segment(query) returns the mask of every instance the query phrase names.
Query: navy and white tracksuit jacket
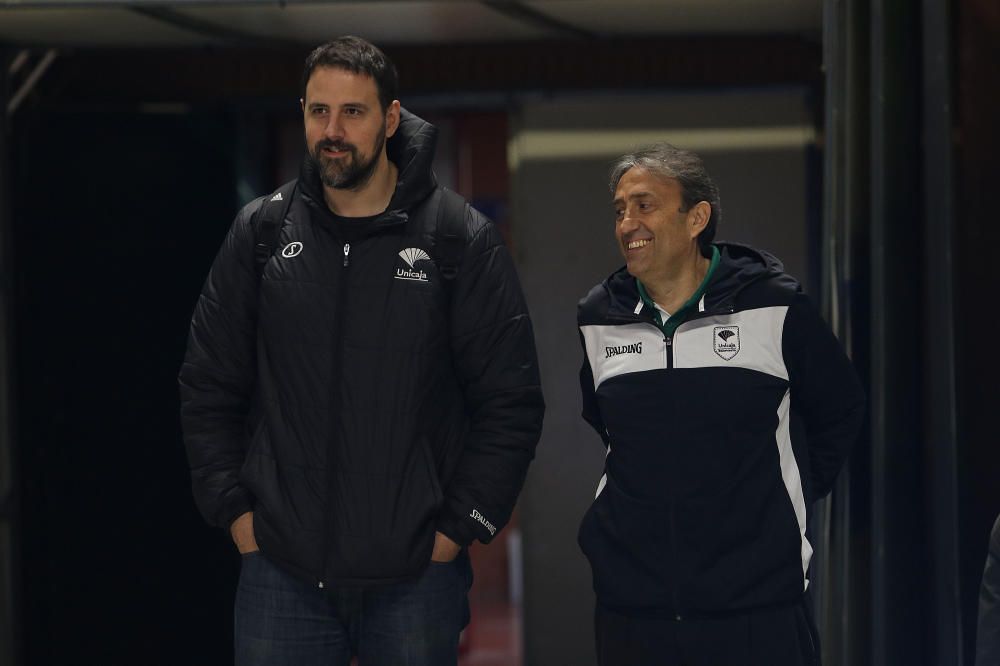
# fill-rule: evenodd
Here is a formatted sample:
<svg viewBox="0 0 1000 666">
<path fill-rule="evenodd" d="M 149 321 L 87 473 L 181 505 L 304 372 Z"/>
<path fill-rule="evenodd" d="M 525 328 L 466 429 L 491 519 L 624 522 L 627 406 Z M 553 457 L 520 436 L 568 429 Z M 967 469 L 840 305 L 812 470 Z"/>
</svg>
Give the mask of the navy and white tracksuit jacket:
<svg viewBox="0 0 1000 666">
<path fill-rule="evenodd" d="M 579 530 L 579 543 L 591 564 L 599 604 L 625 614 L 680 618 L 714 616 L 798 601 L 805 590 L 812 548 L 806 534 L 808 506 L 829 492 L 858 432 L 864 413 L 864 396 L 853 367 L 827 325 L 812 308 L 798 284 L 774 257 L 746 246 L 719 243 L 720 258 L 701 299 L 683 323 L 668 337 L 657 324 L 651 307 L 640 298 L 635 279 L 623 267 L 594 289 L 579 303 L 578 319 L 585 356 L 581 374 L 584 418 L 598 431 L 608 448 L 604 475 Z"/>
</svg>

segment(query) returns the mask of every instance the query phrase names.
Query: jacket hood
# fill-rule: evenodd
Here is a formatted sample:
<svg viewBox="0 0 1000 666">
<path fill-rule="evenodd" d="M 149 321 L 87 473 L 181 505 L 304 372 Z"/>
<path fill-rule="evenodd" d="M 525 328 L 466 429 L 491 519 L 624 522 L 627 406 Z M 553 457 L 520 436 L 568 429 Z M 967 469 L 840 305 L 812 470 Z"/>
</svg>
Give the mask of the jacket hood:
<svg viewBox="0 0 1000 666">
<path fill-rule="evenodd" d="M 723 306 L 731 303 L 741 291 L 750 285 L 761 280 L 774 280 L 795 291 L 802 290 L 797 280 L 784 272 L 783 264 L 778 258 L 768 252 L 738 243 L 720 242 L 715 244 L 720 252 L 720 261 L 706 290 L 706 308 L 715 305 Z"/>
<path fill-rule="evenodd" d="M 400 124 L 395 134 L 387 142 L 387 154 L 389 159 L 396 164 L 399 172 L 395 191 L 388 208 L 391 211 L 400 211 L 409 209 L 431 194 L 438 184 L 431 168 L 436 151 L 437 133 L 436 127 L 419 117 L 401 108 L 400 113 Z"/>
<path fill-rule="evenodd" d="M 781 286 L 798 292 L 802 289 L 797 280 L 785 273 L 782 262 L 772 254 L 743 244 L 727 242 L 714 243 L 720 253 L 720 260 L 705 291 L 705 308 L 710 311 L 730 309 L 738 294 L 750 285 L 762 280 L 773 280 Z M 605 280 L 602 286 L 608 296 L 609 313 L 632 318 L 640 298 L 635 279 L 627 270 L 627 266 L 622 266 Z"/>
<path fill-rule="evenodd" d="M 436 149 L 437 129 L 433 125 L 401 107 L 399 125 L 395 134 L 386 141 L 387 156 L 396 166 L 398 170 L 396 187 L 384 217 L 398 219 L 399 213 L 411 209 L 433 192 L 437 185 L 436 178 L 431 168 Z M 324 203 L 323 192 L 318 166 L 308 150 L 301 167 L 299 181 L 301 190 L 316 207 L 328 212 Z"/>
</svg>

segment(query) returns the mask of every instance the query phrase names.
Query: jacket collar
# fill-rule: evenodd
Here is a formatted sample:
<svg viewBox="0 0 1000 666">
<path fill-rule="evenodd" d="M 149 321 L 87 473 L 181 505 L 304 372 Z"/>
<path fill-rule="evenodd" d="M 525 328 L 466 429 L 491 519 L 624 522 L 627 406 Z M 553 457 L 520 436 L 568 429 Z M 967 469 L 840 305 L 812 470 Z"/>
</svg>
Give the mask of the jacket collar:
<svg viewBox="0 0 1000 666">
<path fill-rule="evenodd" d="M 760 280 L 781 276 L 792 282 L 796 282 L 784 272 L 780 260 L 766 252 L 739 243 L 719 242 L 713 245 L 719 254 L 718 264 L 710 276 L 697 306 L 697 311 L 710 314 L 732 312 L 738 295 L 748 286 Z M 654 307 L 645 303 L 639 290 L 637 280 L 622 266 L 605 280 L 604 285 L 609 297 L 608 315 L 612 318 L 655 322 Z"/>
</svg>

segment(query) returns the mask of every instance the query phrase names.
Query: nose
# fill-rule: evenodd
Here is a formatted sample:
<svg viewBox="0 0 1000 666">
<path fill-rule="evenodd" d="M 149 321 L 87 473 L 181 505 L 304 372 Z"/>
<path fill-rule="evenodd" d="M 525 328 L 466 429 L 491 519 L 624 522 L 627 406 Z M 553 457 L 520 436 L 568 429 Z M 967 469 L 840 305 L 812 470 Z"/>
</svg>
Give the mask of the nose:
<svg viewBox="0 0 1000 666">
<path fill-rule="evenodd" d="M 325 128 L 324 134 L 326 138 L 337 140 L 342 139 L 344 135 L 342 122 L 339 114 L 331 114 Z"/>
<path fill-rule="evenodd" d="M 637 222 L 630 214 L 629 210 L 626 208 L 622 216 L 618 221 L 618 228 L 620 233 L 625 234 L 635 230 L 638 226 Z"/>
</svg>

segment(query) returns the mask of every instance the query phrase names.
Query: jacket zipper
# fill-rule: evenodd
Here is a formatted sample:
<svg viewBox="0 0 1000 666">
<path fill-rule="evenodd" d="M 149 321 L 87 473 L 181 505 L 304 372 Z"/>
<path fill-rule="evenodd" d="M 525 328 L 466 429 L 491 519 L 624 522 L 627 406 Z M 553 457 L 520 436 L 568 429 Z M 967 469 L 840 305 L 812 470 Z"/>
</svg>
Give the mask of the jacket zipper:
<svg viewBox="0 0 1000 666">
<path fill-rule="evenodd" d="M 677 557 L 676 503 L 672 500 L 669 517 L 669 523 L 671 538 L 671 554 L 676 564 Z M 666 369 L 673 369 L 674 354 L 673 345 L 674 336 L 664 334 L 663 338 L 665 345 L 664 352 Z M 685 319 L 683 323 L 706 317 L 734 313 L 734 308 L 731 304 L 709 312 L 698 313 Z M 674 612 L 673 619 L 679 622 L 685 620 L 680 605 L 677 584 L 672 587 L 671 593 Z M 655 326 L 655 323 L 636 317 L 611 316 L 607 319 L 631 323 L 645 321 Z M 663 331 L 657 326 L 657 330 Z"/>
<path fill-rule="evenodd" d="M 330 534 L 329 517 L 332 513 L 331 508 L 331 497 L 333 485 L 331 477 L 335 468 L 331 463 L 332 453 L 338 449 L 337 429 L 333 428 L 327 456 L 328 488 L 326 506 L 327 511 L 324 516 L 323 545 L 320 564 L 321 568 L 317 583 L 318 589 L 324 589 L 326 585 L 323 579 L 329 548 Z M 350 243 L 345 243 L 343 247 L 343 267 L 337 297 L 336 320 L 334 342 L 334 358 L 339 364 L 342 360 L 343 323 L 344 319 L 343 312 L 345 296 L 347 292 L 348 271 L 350 264 Z M 333 385 L 333 415 L 339 414 L 342 400 L 340 384 L 339 380 L 334 380 Z"/>
<path fill-rule="evenodd" d="M 677 558 L 676 502 L 672 501 L 669 516 L 669 523 L 671 539 L 671 554 L 676 564 Z M 735 309 L 732 304 L 728 304 L 723 307 L 709 311 L 697 313 L 685 319 L 683 323 L 702 318 L 733 313 Z M 664 335 L 663 339 L 665 344 L 664 352 L 666 369 L 673 369 L 673 336 Z M 679 622 L 684 620 L 680 605 L 676 583 L 671 591 L 674 613 L 674 620 Z M 656 324 L 636 316 L 628 316 L 612 315 L 607 317 L 608 320 L 629 323 L 646 322 L 655 326 Z M 657 326 L 657 330 L 663 331 Z"/>
</svg>

